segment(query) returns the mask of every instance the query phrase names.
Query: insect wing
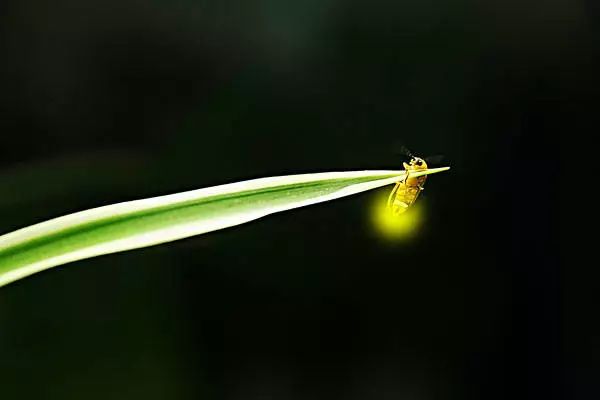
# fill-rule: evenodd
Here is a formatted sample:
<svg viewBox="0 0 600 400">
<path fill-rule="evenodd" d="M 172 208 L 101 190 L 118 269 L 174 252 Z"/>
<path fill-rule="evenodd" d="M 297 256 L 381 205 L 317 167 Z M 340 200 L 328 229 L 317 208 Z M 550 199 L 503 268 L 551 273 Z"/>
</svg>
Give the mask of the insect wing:
<svg viewBox="0 0 600 400">
<path fill-rule="evenodd" d="M 445 157 L 444 155 L 439 154 L 437 155 L 432 155 L 425 158 L 425 160 L 429 166 L 431 163 L 432 165 L 436 165 L 441 164 Z"/>
</svg>

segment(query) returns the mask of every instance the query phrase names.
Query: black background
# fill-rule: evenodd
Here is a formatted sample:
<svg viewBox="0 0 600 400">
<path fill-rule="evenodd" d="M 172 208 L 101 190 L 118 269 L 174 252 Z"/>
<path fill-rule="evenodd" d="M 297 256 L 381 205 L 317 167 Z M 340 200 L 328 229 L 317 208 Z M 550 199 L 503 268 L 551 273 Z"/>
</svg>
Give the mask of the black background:
<svg viewBox="0 0 600 400">
<path fill-rule="evenodd" d="M 565 275 L 559 264 L 559 156 L 572 131 L 583 131 L 597 104 L 593 96 L 599 62 L 593 4 L 577 0 L 531 1 L 352 1 L 346 0 L 180 1 L 21 0 L 0 3 L 0 232 L 4 233 L 48 218 L 96 206 L 257 177 L 307 172 L 398 168 L 405 159 L 398 150 L 404 144 L 420 155 L 443 154 L 452 171 L 432 177 L 423 196 L 428 218 L 418 237 L 391 245 L 374 236 L 368 211 L 374 192 L 279 214 L 237 227 L 161 246 L 87 260 L 46 271 L 0 289 L 0 397 L 7 399 L 514 399 L 591 398 L 598 389 L 594 332 L 576 334 L 584 313 L 566 299 Z"/>
</svg>

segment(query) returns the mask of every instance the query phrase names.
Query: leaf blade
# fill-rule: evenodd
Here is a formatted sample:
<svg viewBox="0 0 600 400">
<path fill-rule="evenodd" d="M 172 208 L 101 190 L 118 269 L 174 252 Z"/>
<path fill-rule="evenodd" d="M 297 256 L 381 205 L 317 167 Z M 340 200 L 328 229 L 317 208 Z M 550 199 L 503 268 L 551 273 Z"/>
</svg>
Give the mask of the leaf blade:
<svg viewBox="0 0 600 400">
<path fill-rule="evenodd" d="M 56 218 L 0 236 L 0 287 L 17 280 L 52 267 L 101 255 L 156 245 L 245 223 L 278 212 L 340 198 L 393 183 L 403 178 L 405 171 L 352 171 L 293 175 L 280 177 L 261 178 L 157 197 L 114 204 L 83 211 Z M 444 171 L 449 168 L 438 168 L 410 174 L 416 176 Z"/>
</svg>

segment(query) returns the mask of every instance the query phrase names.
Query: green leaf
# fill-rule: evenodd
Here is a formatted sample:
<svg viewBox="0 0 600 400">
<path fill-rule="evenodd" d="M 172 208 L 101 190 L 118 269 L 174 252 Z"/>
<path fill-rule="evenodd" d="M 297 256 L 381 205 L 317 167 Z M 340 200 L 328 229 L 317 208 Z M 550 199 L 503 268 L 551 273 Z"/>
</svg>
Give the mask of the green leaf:
<svg viewBox="0 0 600 400">
<path fill-rule="evenodd" d="M 336 199 L 391 184 L 404 178 L 405 171 L 353 171 L 305 174 L 256 179 L 163 196 L 109 205 L 59 217 L 0 236 L 0 286 L 4 285 L 52 267 L 91 257 L 160 244 L 245 223 L 273 213 Z M 414 177 L 445 171 L 446 167 L 410 173 Z"/>
</svg>

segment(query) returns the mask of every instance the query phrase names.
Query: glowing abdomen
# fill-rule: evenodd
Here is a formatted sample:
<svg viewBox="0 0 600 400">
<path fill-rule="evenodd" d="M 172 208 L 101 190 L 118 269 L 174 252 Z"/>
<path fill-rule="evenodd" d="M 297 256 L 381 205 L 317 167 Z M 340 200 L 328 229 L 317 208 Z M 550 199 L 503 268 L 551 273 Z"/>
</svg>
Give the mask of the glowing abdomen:
<svg viewBox="0 0 600 400">
<path fill-rule="evenodd" d="M 412 178 L 407 179 L 406 183 L 400 183 L 395 196 L 394 200 L 392 202 L 392 206 L 393 212 L 398 214 L 403 213 L 415 202 L 421 191 L 420 189 L 423 185 L 425 181 L 426 176 L 422 176 L 424 177 Z"/>
</svg>

